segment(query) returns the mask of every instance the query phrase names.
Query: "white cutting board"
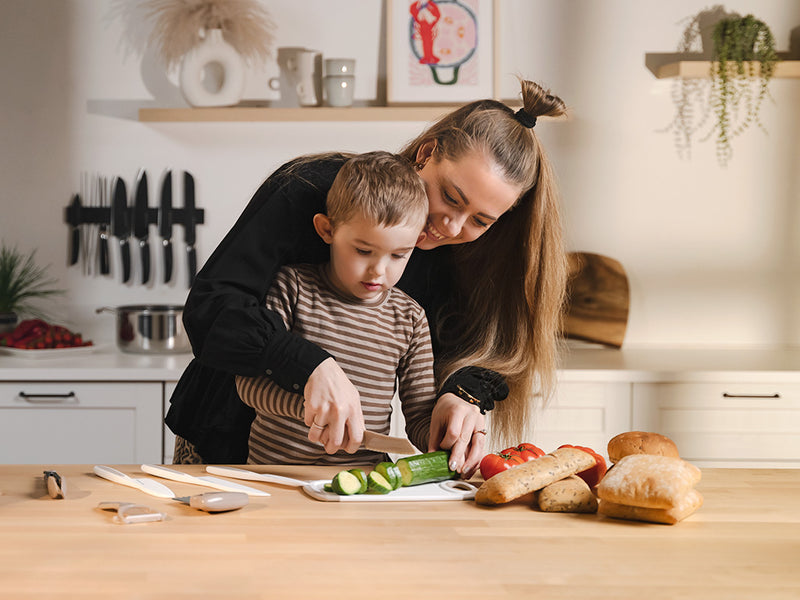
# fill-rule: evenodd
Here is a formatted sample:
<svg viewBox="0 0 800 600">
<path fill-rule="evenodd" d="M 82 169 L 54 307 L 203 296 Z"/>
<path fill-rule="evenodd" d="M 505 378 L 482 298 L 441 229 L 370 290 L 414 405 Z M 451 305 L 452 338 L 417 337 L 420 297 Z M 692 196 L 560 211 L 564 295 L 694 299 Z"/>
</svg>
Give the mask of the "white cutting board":
<svg viewBox="0 0 800 600">
<path fill-rule="evenodd" d="M 316 500 L 325 501 L 358 502 L 414 501 L 436 501 L 469 500 L 474 498 L 477 487 L 467 481 L 450 480 L 407 487 L 401 487 L 387 494 L 373 494 L 369 493 L 349 495 L 341 495 L 323 490 L 323 486 L 331 480 L 311 481 L 302 488 L 305 493 Z"/>
</svg>

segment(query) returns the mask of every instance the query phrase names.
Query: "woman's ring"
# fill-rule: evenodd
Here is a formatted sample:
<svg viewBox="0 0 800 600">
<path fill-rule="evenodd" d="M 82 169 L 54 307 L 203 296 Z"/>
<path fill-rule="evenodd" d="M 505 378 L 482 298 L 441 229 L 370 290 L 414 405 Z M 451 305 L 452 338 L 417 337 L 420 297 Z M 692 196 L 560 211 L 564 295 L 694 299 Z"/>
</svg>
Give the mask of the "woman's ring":
<svg viewBox="0 0 800 600">
<path fill-rule="evenodd" d="M 487 434 L 487 430 L 485 429 L 480 429 L 482 430 L 478 430 L 474 431 L 473 435 L 476 434 L 488 435 Z"/>
<path fill-rule="evenodd" d="M 314 427 L 321 429 L 324 429 L 328 426 L 326 425 L 319 425 L 316 421 L 312 421 L 312 426 L 311 424 L 312 429 Z"/>
</svg>

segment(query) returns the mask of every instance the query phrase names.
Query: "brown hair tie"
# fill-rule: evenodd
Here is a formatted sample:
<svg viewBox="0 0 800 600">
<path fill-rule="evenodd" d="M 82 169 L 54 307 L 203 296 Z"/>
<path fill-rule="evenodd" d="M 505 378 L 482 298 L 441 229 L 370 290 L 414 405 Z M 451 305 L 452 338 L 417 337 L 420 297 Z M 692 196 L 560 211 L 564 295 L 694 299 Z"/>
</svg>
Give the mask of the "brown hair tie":
<svg viewBox="0 0 800 600">
<path fill-rule="evenodd" d="M 514 118 L 521 124 L 527 128 L 533 128 L 536 124 L 538 118 L 525 111 L 524 107 L 519 109 L 515 114 L 514 112 Z"/>
</svg>

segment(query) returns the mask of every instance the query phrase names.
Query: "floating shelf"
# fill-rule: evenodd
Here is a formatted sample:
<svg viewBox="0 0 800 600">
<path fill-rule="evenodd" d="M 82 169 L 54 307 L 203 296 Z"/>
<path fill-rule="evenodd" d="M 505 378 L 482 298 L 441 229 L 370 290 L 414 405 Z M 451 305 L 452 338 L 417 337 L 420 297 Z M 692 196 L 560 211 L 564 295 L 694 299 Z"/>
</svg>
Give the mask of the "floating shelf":
<svg viewBox="0 0 800 600">
<path fill-rule="evenodd" d="M 428 106 L 354 107 L 339 108 L 335 107 L 280 108 L 243 106 L 231 107 L 197 108 L 139 108 L 139 122 L 263 122 L 322 121 L 431 121 L 455 109 L 458 105 L 426 105 Z"/>
<path fill-rule="evenodd" d="M 710 76 L 712 62 L 708 61 L 679 61 L 662 65 L 656 71 L 656 77 L 660 79 L 677 77 L 688 78 L 705 78 Z M 774 78 L 800 78 L 800 60 L 785 60 L 777 63 L 774 75 Z M 758 63 L 753 63 L 757 69 Z"/>
</svg>

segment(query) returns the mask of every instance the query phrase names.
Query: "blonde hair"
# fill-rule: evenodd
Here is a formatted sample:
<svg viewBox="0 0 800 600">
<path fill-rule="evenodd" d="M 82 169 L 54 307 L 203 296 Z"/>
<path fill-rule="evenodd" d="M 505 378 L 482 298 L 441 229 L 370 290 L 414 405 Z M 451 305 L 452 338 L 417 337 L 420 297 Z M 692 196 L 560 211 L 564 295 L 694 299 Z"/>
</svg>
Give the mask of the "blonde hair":
<svg viewBox="0 0 800 600">
<path fill-rule="evenodd" d="M 327 195 L 326 204 L 327 214 L 334 226 L 358 216 L 364 217 L 373 224 L 387 226 L 402 224 L 423 227 L 428 213 L 428 201 L 423 181 L 414 169 L 411 162 L 399 155 L 377 151 L 352 156 L 339 170 Z"/>
<path fill-rule="evenodd" d="M 437 376 L 440 382 L 462 366 L 474 365 L 493 369 L 506 377 L 510 390 L 509 398 L 497 404 L 491 415 L 493 442 L 500 444 L 519 442 L 526 433 L 539 395 L 544 405 L 555 389 L 559 338 L 566 287 L 567 265 L 563 243 L 558 194 L 551 165 L 533 129 L 525 126 L 511 108 L 498 101 L 484 99 L 459 108 L 435 123 L 404 148 L 401 154 L 413 162 L 423 143 L 435 142 L 432 159 L 454 161 L 476 151 L 486 156 L 508 181 L 524 190 L 513 207 L 475 241 L 453 246 L 455 264 L 453 300 L 438 317 L 437 334 L 447 348 L 458 349 L 447 355 L 437 356 Z M 559 116 L 566 112 L 565 102 L 531 81 L 521 81 L 524 117 Z M 458 317 L 457 326 L 449 326 L 450 316 Z"/>
</svg>

